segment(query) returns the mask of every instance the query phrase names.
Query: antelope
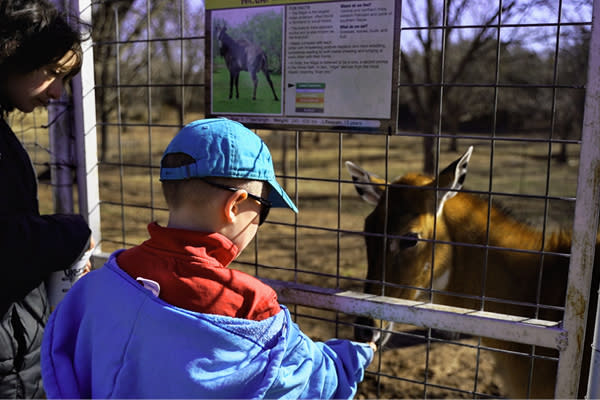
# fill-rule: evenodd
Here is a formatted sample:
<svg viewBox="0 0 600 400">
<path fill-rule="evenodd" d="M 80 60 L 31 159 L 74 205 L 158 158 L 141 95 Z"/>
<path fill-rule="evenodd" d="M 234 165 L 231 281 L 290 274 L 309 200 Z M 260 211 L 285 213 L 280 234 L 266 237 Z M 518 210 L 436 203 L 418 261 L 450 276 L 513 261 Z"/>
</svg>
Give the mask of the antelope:
<svg viewBox="0 0 600 400">
<path fill-rule="evenodd" d="M 471 146 L 464 154 L 433 178 L 416 173 L 407 173 L 390 184 L 347 160 L 346 165 L 353 179 L 355 188 L 362 199 L 376 207 L 366 218 L 364 226 L 368 263 L 367 282 L 364 289 L 366 293 L 418 300 L 426 290 L 433 288 L 431 302 L 440 304 L 557 321 L 562 320 L 562 310 L 541 307 L 535 316 L 539 277 L 541 272 L 539 304 L 564 307 L 569 259 L 563 255 L 571 252 L 571 234 L 563 230 L 554 232 L 544 240 L 543 233 L 509 215 L 504 211 L 477 195 L 462 190 L 473 148 Z M 557 365 L 555 360 L 535 358 L 533 362 L 533 373 L 530 381 L 531 361 L 525 356 L 502 352 L 494 352 L 496 374 L 504 384 L 503 390 L 510 398 L 550 398 L 554 396 Z M 600 234 L 596 244 L 596 253 L 587 323 L 583 362 L 579 390 L 581 399 L 585 394 L 591 351 L 600 267 Z M 531 355 L 531 346 L 485 338 L 481 339 L 485 346 Z M 535 354 L 556 357 L 557 350 L 536 347 Z M 375 330 L 369 330 L 370 340 L 381 340 Z M 481 295 L 487 297 L 482 307 Z"/>
</svg>

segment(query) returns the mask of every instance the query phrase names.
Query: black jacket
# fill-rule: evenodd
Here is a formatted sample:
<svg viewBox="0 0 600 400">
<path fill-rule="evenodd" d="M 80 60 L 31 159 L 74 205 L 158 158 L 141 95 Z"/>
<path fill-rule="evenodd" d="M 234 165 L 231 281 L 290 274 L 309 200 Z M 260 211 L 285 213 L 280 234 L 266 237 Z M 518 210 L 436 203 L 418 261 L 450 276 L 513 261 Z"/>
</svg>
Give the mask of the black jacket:
<svg viewBox="0 0 600 400">
<path fill-rule="evenodd" d="M 45 394 L 41 386 L 39 356 L 43 330 L 49 311 L 44 282 L 52 272 L 68 268 L 86 248 L 90 237 L 90 231 L 84 219 L 78 215 L 39 215 L 36 175 L 28 155 L 4 119 L 0 118 L 0 398 L 41 397 Z"/>
</svg>

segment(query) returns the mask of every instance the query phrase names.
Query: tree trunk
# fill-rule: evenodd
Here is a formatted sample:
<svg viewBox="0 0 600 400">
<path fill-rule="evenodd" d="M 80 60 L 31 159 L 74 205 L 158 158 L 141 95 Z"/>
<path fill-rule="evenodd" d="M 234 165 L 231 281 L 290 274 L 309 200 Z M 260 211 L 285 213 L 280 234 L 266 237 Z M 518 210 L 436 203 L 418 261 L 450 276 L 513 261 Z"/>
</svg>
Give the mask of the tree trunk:
<svg viewBox="0 0 600 400">
<path fill-rule="evenodd" d="M 560 152 L 557 158 L 557 161 L 561 164 L 566 164 L 568 161 L 567 147 L 567 143 L 563 142 L 560 146 Z"/>
<path fill-rule="evenodd" d="M 430 136 L 423 137 L 423 151 L 424 157 L 423 172 L 429 175 L 433 175 L 435 171 L 435 159 L 434 148 L 435 142 L 434 137 Z"/>
<path fill-rule="evenodd" d="M 436 100 L 438 100 L 437 93 L 429 93 L 427 104 L 429 105 L 427 109 L 431 110 L 431 114 L 423 118 L 418 118 L 418 125 L 419 131 L 423 132 L 426 135 L 423 139 L 423 172 L 429 175 L 433 175 L 435 171 L 436 159 L 435 145 L 437 140 L 439 140 L 439 134 L 438 119 L 431 117 L 438 115 L 438 104 Z"/>
<path fill-rule="evenodd" d="M 287 191 L 287 178 L 288 174 L 287 161 L 287 142 L 288 134 L 283 134 L 282 137 L 282 172 L 284 176 L 282 184 L 283 189 Z"/>
<path fill-rule="evenodd" d="M 448 132 L 451 136 L 450 142 L 448 148 L 448 152 L 458 152 L 458 141 L 457 137 L 458 131 L 458 125 L 459 127 L 458 119 L 454 116 L 458 115 L 458 112 L 450 112 L 451 116 L 448 119 L 448 128 L 449 132 Z"/>
</svg>

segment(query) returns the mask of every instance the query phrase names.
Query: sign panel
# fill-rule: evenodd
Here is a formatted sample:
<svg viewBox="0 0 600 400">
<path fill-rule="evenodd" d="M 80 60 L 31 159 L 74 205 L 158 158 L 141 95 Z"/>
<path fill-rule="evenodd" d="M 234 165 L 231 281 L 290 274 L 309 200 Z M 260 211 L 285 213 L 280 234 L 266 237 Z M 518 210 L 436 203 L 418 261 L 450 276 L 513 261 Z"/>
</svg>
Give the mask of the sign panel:
<svg viewBox="0 0 600 400">
<path fill-rule="evenodd" d="M 317 130 L 395 132 L 396 121 L 398 43 L 401 0 L 314 1 L 274 0 L 206 0 L 206 47 L 207 51 L 206 116 L 226 116 L 244 123 L 249 126 Z"/>
</svg>

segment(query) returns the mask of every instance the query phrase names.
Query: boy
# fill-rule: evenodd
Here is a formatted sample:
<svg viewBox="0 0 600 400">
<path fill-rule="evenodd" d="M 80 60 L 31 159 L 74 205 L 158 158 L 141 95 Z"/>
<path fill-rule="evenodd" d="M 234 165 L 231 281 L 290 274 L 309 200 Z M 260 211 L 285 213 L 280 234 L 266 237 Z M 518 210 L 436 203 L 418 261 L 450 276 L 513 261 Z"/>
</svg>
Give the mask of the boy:
<svg viewBox="0 0 600 400">
<path fill-rule="evenodd" d="M 367 366 L 373 357 L 374 345 L 333 339 L 325 343 L 314 343 L 292 322 L 288 309 L 278 304 L 275 292 L 256 278 L 226 267 L 249 244 L 271 207 L 285 207 L 297 212 L 295 205 L 276 181 L 269 150 L 259 137 L 239 123 L 222 118 L 195 121 L 183 128 L 168 145 L 161 162 L 161 179 L 169 210 L 168 227 L 149 224 L 150 239 L 139 246 L 114 253 L 104 267 L 85 276 L 71 289 L 52 315 L 46 329 L 42 350 L 42 374 L 48 397 L 77 398 L 106 397 L 217 398 L 352 398 Z"/>
</svg>

